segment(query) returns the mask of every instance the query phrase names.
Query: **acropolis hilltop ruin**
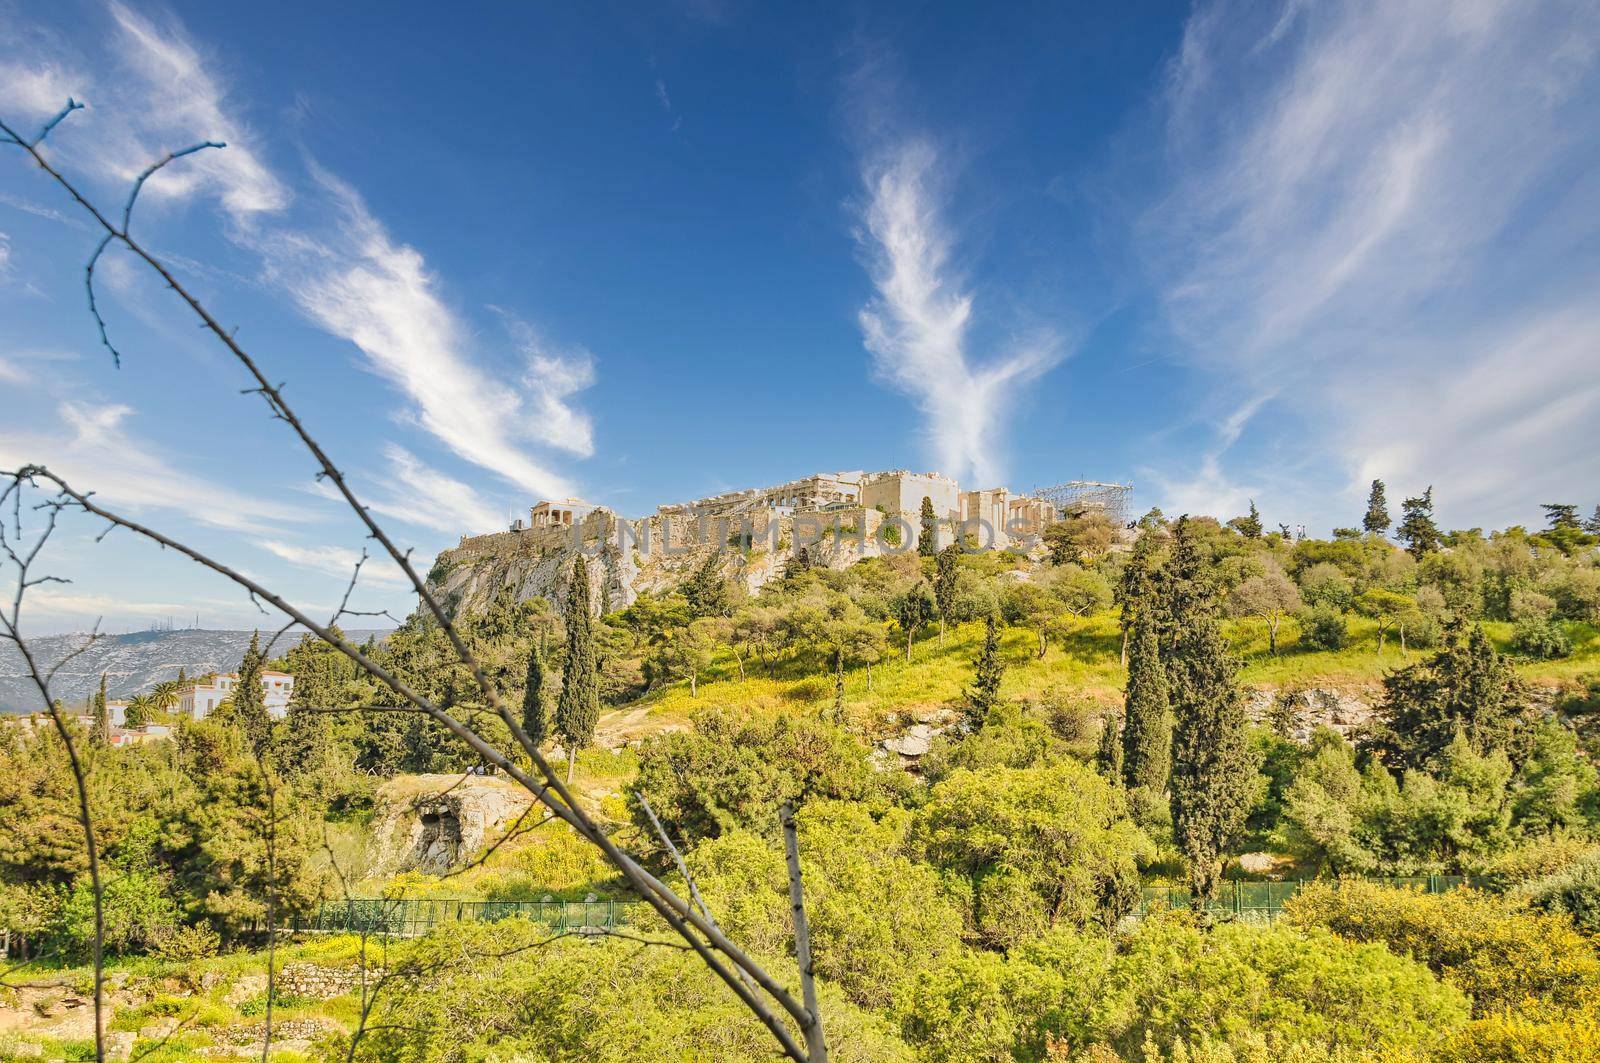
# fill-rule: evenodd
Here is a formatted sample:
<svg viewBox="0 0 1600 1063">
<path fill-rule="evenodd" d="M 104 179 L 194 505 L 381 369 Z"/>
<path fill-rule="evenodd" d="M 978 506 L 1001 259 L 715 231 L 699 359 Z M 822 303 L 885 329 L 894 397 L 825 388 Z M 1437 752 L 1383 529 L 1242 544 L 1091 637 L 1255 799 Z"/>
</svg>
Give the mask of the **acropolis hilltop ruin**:
<svg viewBox="0 0 1600 1063">
<path fill-rule="evenodd" d="M 810 526 L 832 529 L 849 528 L 854 536 L 876 537 L 887 524 L 900 529 L 900 537 L 887 533 L 890 546 L 919 535 L 923 498 L 932 503 L 941 543 L 953 542 L 958 534 L 980 535 L 983 546 L 1005 547 L 1038 536 L 1045 526 L 1069 512 L 1098 510 L 1119 525 L 1126 522 L 1125 497 L 1131 485 L 1077 481 L 1018 495 L 1003 487 L 962 491 L 954 479 L 938 473 L 901 470 L 867 472 L 857 470 L 815 474 L 773 486 L 724 492 L 691 501 L 660 505 L 653 516 L 629 522 L 608 509 L 576 498 L 541 501 L 530 508 L 528 519 L 512 522 L 508 535 L 585 529 L 622 520 L 645 552 L 712 535 L 711 525 L 760 539 L 776 519 L 823 515 L 828 519 Z"/>
<path fill-rule="evenodd" d="M 890 471 L 821 473 L 767 487 L 724 492 L 691 501 L 661 505 L 651 516 L 631 520 L 582 499 L 541 500 L 504 532 L 463 537 L 456 548 L 442 553 L 430 578 L 457 607 L 476 608 L 501 588 L 511 587 L 519 599 L 542 595 L 557 604 L 574 546 L 591 554 L 592 601 L 622 608 L 642 592 L 670 590 L 714 552 L 727 555 L 724 566 L 753 590 L 780 573 L 802 550 L 811 564 L 840 568 L 863 558 L 915 549 L 921 534 L 921 508 L 924 497 L 933 505 L 938 546 L 961 542 L 984 548 L 1035 549 L 1046 526 L 1071 512 L 1099 511 L 1119 526 L 1127 522 L 1126 501 L 1130 485 L 1077 480 L 1025 494 L 998 487 L 963 491 L 954 479 L 935 472 Z"/>
</svg>

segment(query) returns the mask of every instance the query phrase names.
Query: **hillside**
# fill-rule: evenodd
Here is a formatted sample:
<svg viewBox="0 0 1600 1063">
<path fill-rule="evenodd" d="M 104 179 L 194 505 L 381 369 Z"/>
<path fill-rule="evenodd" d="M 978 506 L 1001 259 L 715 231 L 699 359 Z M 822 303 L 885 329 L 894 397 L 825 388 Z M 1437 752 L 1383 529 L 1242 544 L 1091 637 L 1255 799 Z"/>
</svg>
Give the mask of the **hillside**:
<svg viewBox="0 0 1600 1063">
<path fill-rule="evenodd" d="M 159 682 L 175 678 L 181 668 L 190 676 L 236 669 L 251 638 L 252 631 L 189 629 L 106 635 L 92 642 L 58 672 L 52 685 L 56 695 L 70 705 L 91 696 L 102 674 L 106 675 L 109 696 L 123 698 L 144 691 Z M 36 690 L 14 645 L 0 643 L 0 712 L 31 712 L 41 708 Z M 82 633 L 49 635 L 30 640 L 33 651 L 41 662 L 50 666 L 82 647 L 89 636 Z M 351 631 L 358 641 L 383 631 Z M 286 649 L 297 636 L 286 635 L 278 651 Z"/>
<path fill-rule="evenodd" d="M 1412 556 L 1377 537 L 1295 541 L 1202 520 L 1149 518 L 1130 549 L 1093 518 L 1062 522 L 1045 557 L 992 552 L 797 558 L 752 588 L 760 551 L 675 554 L 618 606 L 605 560 L 583 569 L 526 535 L 471 540 L 432 575 L 451 600 L 460 640 L 559 769 L 574 741 L 569 794 L 600 829 L 682 893 L 688 888 L 663 839 L 671 839 L 717 923 L 770 974 L 791 977 L 794 935 L 778 809 L 798 797 L 797 841 L 823 1007 L 841 1059 L 1214 1061 L 1501 1059 L 1499 1015 L 1566 1051 L 1594 1027 L 1594 869 L 1600 866 L 1600 632 L 1595 559 L 1513 530 Z M 285 978 L 274 1006 L 273 1042 L 308 1058 L 748 1059 L 763 1056 L 763 1031 L 581 835 L 421 713 L 303 712 L 254 732 L 247 716 L 184 725 L 183 741 L 107 748 L 94 754 L 114 963 L 112 1028 L 121 1048 L 156 1061 L 261 1054 L 268 963 Z M 48 729 L 0 751 L 0 815 L 54 826 L 0 848 L 0 918 L 43 954 L 11 1015 L 17 1045 L 82 1058 L 81 985 L 92 907 L 69 828 L 74 800 Z M 376 663 L 495 743 L 509 742 L 438 624 L 416 614 L 377 648 Z M 330 648 L 307 639 L 281 655 L 313 705 L 352 710 L 383 704 L 373 680 Z M 265 956 L 263 895 L 276 900 L 270 917 L 301 929 Z M 252 828 L 266 814 L 282 825 L 269 841 Z M 362 970 L 388 987 L 363 995 Z M 1219 827 L 1195 831 L 1197 808 Z M 263 763 L 280 785 L 262 792 Z"/>
</svg>

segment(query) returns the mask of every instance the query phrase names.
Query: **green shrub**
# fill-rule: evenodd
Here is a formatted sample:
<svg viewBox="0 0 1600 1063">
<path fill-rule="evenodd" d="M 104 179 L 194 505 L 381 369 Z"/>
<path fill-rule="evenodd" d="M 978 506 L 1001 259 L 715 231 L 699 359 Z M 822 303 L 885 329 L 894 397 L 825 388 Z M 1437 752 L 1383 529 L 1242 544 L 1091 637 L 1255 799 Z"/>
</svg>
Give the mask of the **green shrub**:
<svg viewBox="0 0 1600 1063">
<path fill-rule="evenodd" d="M 156 953 L 164 959 L 182 961 L 189 961 L 208 958 L 217 955 L 220 949 L 220 938 L 208 923 L 201 922 L 176 927 L 156 944 Z"/>
<path fill-rule="evenodd" d="M 1582 932 L 1600 935 L 1600 852 L 1593 852 L 1566 869 L 1529 884 L 1518 892 L 1534 910 L 1546 913 L 1568 915 Z"/>
<path fill-rule="evenodd" d="M 357 1058 L 373 1060 L 451 1061 L 493 1059 L 581 1060 L 611 1063 L 639 1060 L 749 1060 L 773 1058 L 773 1037 L 695 953 L 616 939 L 548 941 L 549 928 L 516 918 L 499 924 L 450 924 L 417 943 L 406 960 L 417 976 L 395 980 L 387 986 Z M 831 1058 L 842 1063 L 909 1063 L 912 1057 L 886 1020 L 864 1013 L 825 984 L 819 1004 L 827 1022 Z M 651 927 L 638 927 L 634 933 L 660 937 Z M 768 968 L 777 971 L 783 960 L 767 958 Z"/>
<path fill-rule="evenodd" d="M 1393 954 L 1381 945 L 1344 942 L 1326 930 L 1227 924 L 1207 931 L 1184 912 L 1148 918 L 1132 933 L 1114 943 L 1095 935 L 1055 931 L 1015 948 L 1006 956 L 973 952 L 921 973 L 899 1004 L 902 1034 L 930 1060 L 1042 1059 L 1119 1058 L 1275 1061 L 1371 1058 L 1395 1059 L 1427 1048 L 1467 1023 L 1469 1002 L 1457 988 L 1443 984 L 1421 964 Z"/>
<path fill-rule="evenodd" d="M 291 1009 L 302 1008 L 319 1003 L 316 999 L 280 993 L 273 993 L 273 1009 Z M 255 1017 L 265 1015 L 268 994 L 263 993 L 239 1003 L 236 1007 L 239 1014 L 245 1017 Z"/>
<path fill-rule="evenodd" d="M 1576 688 L 1565 692 L 1558 704 L 1561 711 L 1569 716 L 1576 716 L 1600 713 L 1600 672 L 1588 672 L 1578 675 Z"/>
<path fill-rule="evenodd" d="M 1498 854 L 1484 865 L 1478 876 L 1478 884 L 1491 891 L 1505 893 L 1564 871 L 1597 850 L 1594 839 L 1581 835 L 1558 832 L 1524 841 Z"/>
<path fill-rule="evenodd" d="M 1519 1006 L 1530 996 L 1557 1005 L 1581 1003 L 1592 986 L 1600 981 L 1600 956 L 1568 920 L 1514 909 L 1505 899 L 1468 889 L 1435 895 L 1353 881 L 1336 884 L 1312 884 L 1297 892 L 1285 907 L 1285 921 L 1293 927 L 1324 927 L 1352 941 L 1382 943 L 1399 955 L 1411 955 L 1470 996 L 1476 1017 Z"/>
<path fill-rule="evenodd" d="M 1140 886 L 1137 860 L 1153 854 L 1154 847 L 1130 817 L 1123 793 L 1080 762 L 1066 761 L 1051 766 L 973 771 L 960 768 L 933 788 L 926 805 L 918 812 L 911 838 L 925 858 L 972 883 L 974 925 L 985 942 L 1005 946 L 1033 937 L 1054 926 L 1110 925 L 1136 904 Z"/>
<path fill-rule="evenodd" d="M 890 794 L 908 781 L 902 772 L 877 771 L 866 746 L 844 729 L 809 716 L 741 717 L 717 709 L 696 714 L 693 731 L 647 738 L 640 751 L 636 790 L 645 796 L 672 837 L 697 841 L 716 837 L 729 830 L 748 829 L 769 837 L 777 833 L 777 808 L 783 799 L 861 799 Z M 655 833 L 641 807 L 634 806 L 635 823 L 651 838 Z"/>
<path fill-rule="evenodd" d="M 1056 972 L 1021 959 L 984 951 L 970 951 L 954 957 L 945 964 L 921 970 L 898 1004 L 902 1036 L 918 1049 L 918 1058 L 939 1063 L 974 1060 L 1039 1059 L 1038 1042 L 1044 1035 L 1045 1017 L 1057 1012 L 1070 991 Z"/>
<path fill-rule="evenodd" d="M 1572 652 L 1571 640 L 1557 623 L 1546 619 L 1531 617 L 1518 621 L 1513 630 L 1511 641 L 1512 648 L 1523 655 L 1537 659 L 1553 659 L 1569 657 Z"/>
<path fill-rule="evenodd" d="M 1276 925 L 1262 929 L 1232 922 L 1205 932 L 1184 912 L 1147 920 L 1119 952 L 1107 982 L 1100 987 L 1093 1032 L 1130 1056 L 1148 1037 L 1165 1048 L 1178 1039 L 1204 1033 L 1221 1042 L 1246 1045 L 1254 1034 L 1279 1047 L 1302 1041 L 1332 1049 L 1404 1049 L 1426 1046 L 1468 1019 L 1468 1002 L 1459 990 L 1439 982 L 1425 967 L 1376 944 L 1343 941 L 1323 928 Z"/>
<path fill-rule="evenodd" d="M 153 948 L 175 931 L 178 917 L 176 905 L 166 893 L 162 879 L 145 871 L 106 875 L 102 890 L 103 942 L 107 953 L 119 954 Z M 94 938 L 94 897 L 91 883 L 85 876 L 72 891 L 60 913 L 62 933 L 70 953 L 79 956 L 89 955 Z"/>
<path fill-rule="evenodd" d="M 1434 1058 L 1437 1063 L 1502 1063 L 1511 1059 L 1524 1063 L 1575 1063 L 1600 1059 L 1600 1013 L 1593 1009 L 1562 1010 L 1535 1007 L 1530 1010 L 1498 1013 L 1475 1021 L 1447 1041 Z"/>
<path fill-rule="evenodd" d="M 1348 640 L 1348 623 L 1345 615 L 1332 605 L 1324 603 L 1316 606 L 1301 617 L 1302 642 L 1316 649 L 1333 651 L 1343 648 Z"/>
<path fill-rule="evenodd" d="M 1444 640 L 1445 632 L 1444 625 L 1438 617 L 1430 613 L 1414 612 L 1403 617 L 1405 641 L 1408 648 L 1417 649 L 1429 649 L 1439 647 Z"/>
<path fill-rule="evenodd" d="M 853 1001 L 868 1007 L 886 1007 L 914 973 L 961 950 L 966 901 L 932 866 L 911 860 L 904 841 L 910 814 L 895 808 L 877 820 L 860 806 L 842 802 L 810 802 L 797 814 L 802 869 L 815 968 L 819 976 L 839 986 Z M 766 954 L 782 954 L 790 949 L 793 937 L 786 868 L 778 845 L 748 832 L 732 832 L 696 848 L 691 856 L 698 885 L 724 929 L 745 947 Z"/>
</svg>

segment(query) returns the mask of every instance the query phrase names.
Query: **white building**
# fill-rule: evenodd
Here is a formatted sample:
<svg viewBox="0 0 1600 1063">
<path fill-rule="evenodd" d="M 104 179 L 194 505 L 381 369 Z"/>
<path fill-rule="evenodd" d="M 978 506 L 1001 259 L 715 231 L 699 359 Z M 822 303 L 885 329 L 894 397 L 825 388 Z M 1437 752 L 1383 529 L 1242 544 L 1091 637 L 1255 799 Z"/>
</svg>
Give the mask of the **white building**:
<svg viewBox="0 0 1600 1063">
<path fill-rule="evenodd" d="M 195 720 L 204 719 L 224 701 L 232 697 L 238 681 L 236 672 L 215 676 L 205 682 L 197 682 L 186 687 L 180 692 L 179 711 Z M 277 720 L 286 716 L 294 682 L 291 674 L 275 671 L 264 671 L 262 675 L 263 699 L 269 715 Z"/>
</svg>

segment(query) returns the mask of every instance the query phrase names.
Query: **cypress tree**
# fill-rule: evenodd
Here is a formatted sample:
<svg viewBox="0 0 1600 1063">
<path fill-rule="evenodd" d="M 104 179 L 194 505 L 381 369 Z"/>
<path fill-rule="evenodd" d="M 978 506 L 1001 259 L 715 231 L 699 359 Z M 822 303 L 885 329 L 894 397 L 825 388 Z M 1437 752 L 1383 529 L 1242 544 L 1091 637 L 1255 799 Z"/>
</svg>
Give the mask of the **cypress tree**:
<svg viewBox="0 0 1600 1063">
<path fill-rule="evenodd" d="M 540 643 L 536 639 L 529 653 L 523 694 L 521 726 L 530 739 L 537 745 L 546 737 L 549 722 L 545 711 L 543 694 L 544 668 Z"/>
<path fill-rule="evenodd" d="M 1387 507 L 1385 485 L 1382 480 L 1376 479 L 1371 484 L 1366 511 L 1362 523 L 1363 531 L 1381 535 L 1385 533 L 1392 523 Z"/>
<path fill-rule="evenodd" d="M 1154 615 L 1149 609 L 1136 615 L 1131 643 L 1121 739 L 1122 747 L 1120 758 L 1125 783 L 1131 789 L 1143 788 L 1154 794 L 1165 793 L 1171 768 L 1172 720 L 1166 677 L 1160 656 Z"/>
<path fill-rule="evenodd" d="M 938 552 L 937 537 L 937 518 L 931 498 L 925 495 L 921 500 L 920 515 L 920 535 L 918 541 L 918 553 L 925 557 L 934 557 Z"/>
<path fill-rule="evenodd" d="M 1422 496 L 1405 499 L 1402 506 L 1402 521 L 1396 533 L 1397 537 L 1406 544 L 1406 550 L 1419 559 L 1425 555 L 1438 549 L 1441 537 L 1433 518 L 1432 489 L 1430 485 Z"/>
<path fill-rule="evenodd" d="M 109 713 L 107 701 L 107 687 L 106 674 L 102 673 L 97 691 L 91 698 L 91 720 L 90 739 L 92 743 L 102 746 L 109 745 L 110 732 Z"/>
<path fill-rule="evenodd" d="M 934 592 L 940 624 L 940 641 L 943 646 L 946 622 L 954 615 L 956 599 L 958 568 L 960 549 L 957 545 L 952 544 L 937 553 Z"/>
<path fill-rule="evenodd" d="M 1113 707 L 1103 712 L 1102 727 L 1096 757 L 1096 766 L 1100 775 L 1117 787 L 1123 784 L 1123 720 L 1121 710 Z"/>
<path fill-rule="evenodd" d="M 1548 524 L 1548 530 L 1553 531 L 1561 530 L 1580 531 L 1582 527 L 1582 522 L 1578 515 L 1578 506 L 1574 504 L 1542 504 L 1540 508 L 1545 512 Z"/>
<path fill-rule="evenodd" d="M 1152 608 L 1155 594 L 1155 581 L 1159 566 L 1157 555 L 1159 547 L 1153 531 L 1147 527 L 1136 540 L 1128 562 L 1123 568 L 1116 594 L 1120 607 L 1120 624 L 1122 636 L 1121 660 L 1125 668 L 1129 663 L 1128 648 L 1134 621 L 1139 612 Z"/>
<path fill-rule="evenodd" d="M 274 743 L 274 761 L 288 776 L 304 778 L 315 775 L 328 765 L 335 749 L 334 717 L 327 712 L 314 710 L 349 707 L 348 683 L 358 674 L 354 666 L 329 645 L 307 635 L 285 653 L 286 667 L 294 676 L 294 683 L 283 728 Z M 329 632 L 337 638 L 343 638 L 345 633 L 337 624 Z M 363 737 L 372 732 L 363 727 Z"/>
<path fill-rule="evenodd" d="M 253 750 L 259 756 L 268 744 L 271 730 L 271 720 L 265 706 L 262 681 L 263 657 L 259 644 L 259 632 L 253 632 L 251 641 L 242 659 L 238 674 L 238 680 L 233 696 L 232 720 L 240 729 Z"/>
<path fill-rule="evenodd" d="M 1216 596 L 1187 518 L 1179 519 L 1165 586 L 1168 612 L 1166 673 L 1174 718 L 1171 799 L 1175 840 L 1187 859 L 1194 902 L 1197 907 L 1215 895 L 1225 851 L 1241 832 L 1249 809 L 1254 770 L 1246 736 L 1247 718 L 1234 678 L 1239 663 L 1229 653 L 1218 622 Z"/>
<path fill-rule="evenodd" d="M 1260 539 L 1264 530 L 1258 509 L 1252 498 L 1249 502 L 1248 516 L 1242 518 L 1238 518 L 1235 527 L 1246 539 Z"/>
<path fill-rule="evenodd" d="M 567 781 L 571 780 L 577 749 L 592 743 L 599 716 L 597 661 L 589 605 L 589 591 L 586 562 L 580 552 L 574 564 L 565 611 L 567 657 L 554 721 L 557 733 L 568 752 Z"/>
<path fill-rule="evenodd" d="M 967 720 L 974 730 L 982 725 L 990 710 L 998 701 L 999 689 L 1003 678 L 1005 667 L 999 653 L 999 635 L 995 617 L 991 614 L 986 621 L 986 632 L 983 646 L 975 663 L 975 673 L 973 685 L 967 692 Z"/>
</svg>

